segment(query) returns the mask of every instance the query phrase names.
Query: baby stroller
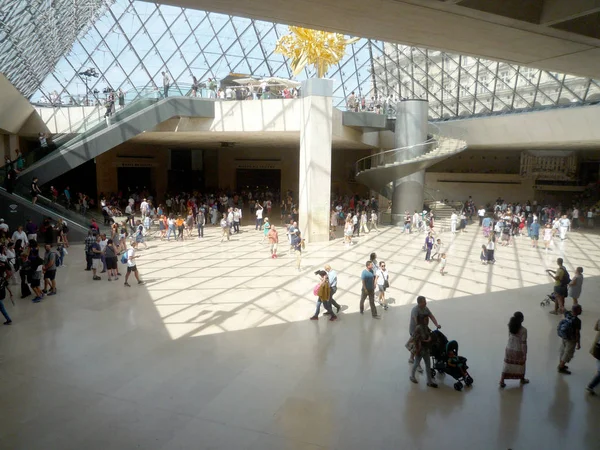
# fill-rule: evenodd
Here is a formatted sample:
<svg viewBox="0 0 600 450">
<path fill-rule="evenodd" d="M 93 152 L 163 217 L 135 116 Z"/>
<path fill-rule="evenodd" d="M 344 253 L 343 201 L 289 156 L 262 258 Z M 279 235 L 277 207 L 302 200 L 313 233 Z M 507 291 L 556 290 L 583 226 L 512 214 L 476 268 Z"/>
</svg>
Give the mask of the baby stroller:
<svg viewBox="0 0 600 450">
<path fill-rule="evenodd" d="M 556 302 L 556 294 L 553 292 L 549 293 L 551 294 L 547 294 L 545 298 L 540 302 L 540 306 L 544 307 Z"/>
<path fill-rule="evenodd" d="M 447 374 L 457 380 L 453 387 L 458 391 L 461 391 L 465 385 L 468 387 L 472 385 L 474 381 L 467 371 L 468 367 L 466 363 L 467 359 L 458 355 L 458 343 L 455 341 L 449 341 L 443 333 L 437 329 L 432 332 L 432 342 L 431 351 L 432 363 L 431 376 L 434 377 L 436 373 Z"/>
</svg>

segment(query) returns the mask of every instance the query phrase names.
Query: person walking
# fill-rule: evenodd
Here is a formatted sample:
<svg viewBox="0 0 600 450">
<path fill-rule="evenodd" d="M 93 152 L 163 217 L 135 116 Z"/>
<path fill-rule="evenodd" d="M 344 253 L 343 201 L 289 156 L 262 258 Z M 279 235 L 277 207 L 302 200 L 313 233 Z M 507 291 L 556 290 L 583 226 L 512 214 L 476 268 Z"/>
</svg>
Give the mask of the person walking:
<svg viewBox="0 0 600 450">
<path fill-rule="evenodd" d="M 422 316 L 425 318 L 425 325 L 428 326 L 429 319 L 435 324 L 438 329 L 442 328 L 441 327 L 434 315 L 431 312 L 427 305 L 426 297 L 422 296 L 417 296 L 417 305 L 413 307 L 411 311 L 411 315 L 409 325 L 409 333 L 411 338 L 413 337 L 418 321 L 419 317 Z M 413 364 L 415 359 L 413 352 L 408 360 L 409 364 Z"/>
<path fill-rule="evenodd" d="M 118 263 L 117 259 L 119 252 L 115 245 L 113 240 L 109 239 L 104 249 L 104 254 L 105 262 L 108 273 L 108 281 L 118 280 Z"/>
<path fill-rule="evenodd" d="M 237 208 L 234 208 L 233 213 L 233 223 L 234 233 L 239 234 L 240 232 L 240 228 L 241 210 Z"/>
<path fill-rule="evenodd" d="M 457 232 L 457 228 L 458 216 L 456 212 L 457 211 L 453 211 L 451 215 L 450 222 L 451 220 L 451 233 L 455 234 Z"/>
<path fill-rule="evenodd" d="M 222 230 L 222 235 L 221 242 L 222 242 L 226 239 L 228 242 L 230 239 L 230 226 L 227 222 L 227 217 L 224 213 L 220 222 L 220 226 Z"/>
<path fill-rule="evenodd" d="M 412 335 L 414 346 L 414 359 L 411 371 L 410 381 L 418 385 L 418 381 L 415 376 L 416 372 L 420 367 L 420 363 L 422 359 L 425 361 L 426 374 L 427 380 L 427 386 L 434 388 L 439 387 L 433 380 L 431 373 L 430 352 L 431 340 L 432 342 L 431 333 L 426 322 L 425 316 L 417 316 L 416 321 L 416 325 Z"/>
<path fill-rule="evenodd" d="M 431 232 L 429 232 L 425 240 L 425 244 L 424 245 L 426 253 L 425 258 L 426 261 L 431 262 L 431 254 L 435 241 L 433 237 Z"/>
<path fill-rule="evenodd" d="M 361 277 L 361 294 L 359 308 L 362 315 L 364 312 L 364 303 L 366 298 L 368 297 L 372 316 L 375 319 L 379 319 L 380 317 L 377 312 L 374 299 L 376 282 L 373 266 L 373 262 L 370 260 L 365 263 L 366 267 L 362 272 Z"/>
<path fill-rule="evenodd" d="M 377 222 L 378 218 L 377 213 L 373 210 L 371 213 L 370 223 L 371 225 L 371 230 L 374 229 L 378 232 Z"/>
<path fill-rule="evenodd" d="M 92 263 L 93 280 L 101 280 L 101 277 L 97 275 L 97 270 L 101 270 L 102 266 L 101 255 L 102 257 L 102 252 L 100 244 L 101 237 L 99 235 L 95 237 L 95 242 L 90 246 Z"/>
<path fill-rule="evenodd" d="M 381 306 L 386 310 L 388 309 L 388 305 L 385 296 L 385 292 L 389 285 L 389 275 L 387 271 L 385 262 L 381 261 L 376 271 L 376 282 L 378 294 L 378 301 Z"/>
<path fill-rule="evenodd" d="M 92 245 L 96 242 L 96 238 L 93 235 L 92 231 L 90 229 L 87 236 L 84 241 L 84 245 L 86 260 L 86 269 L 84 270 L 88 271 L 92 270 L 92 258 L 93 254 L 92 249 Z"/>
<path fill-rule="evenodd" d="M 522 312 L 515 312 L 508 322 L 509 335 L 508 342 L 505 351 L 504 364 L 499 385 L 502 388 L 506 388 L 505 379 L 518 379 L 522 385 L 530 382 L 525 377 L 527 353 L 527 329 L 522 326 L 524 319 Z"/>
<path fill-rule="evenodd" d="M 558 372 L 564 374 L 571 374 L 571 372 L 566 364 L 571 361 L 574 356 L 576 350 L 580 350 L 580 337 L 582 325 L 578 316 L 582 313 L 582 309 L 580 305 L 574 305 L 571 310 L 571 312 L 565 312 L 565 318 L 559 323 L 557 331 L 562 340 L 560 350 L 560 359 L 558 367 Z"/>
<path fill-rule="evenodd" d="M 583 278 L 583 267 L 577 267 L 576 272 L 571 281 L 568 285 L 568 296 L 573 299 L 573 305 L 579 304 L 578 301 L 581 295 L 582 290 Z"/>
<path fill-rule="evenodd" d="M 261 230 L 261 229 L 263 225 L 263 207 L 257 201 L 256 205 L 256 209 L 255 213 L 256 219 L 256 223 L 255 230 Z"/>
<path fill-rule="evenodd" d="M 270 248 L 271 258 L 276 260 L 277 256 L 278 234 L 276 230 L 274 225 L 270 225 L 270 228 L 267 235 Z"/>
<path fill-rule="evenodd" d="M 30 194 L 32 198 L 32 205 L 36 205 L 38 197 L 38 195 L 42 193 L 38 185 L 38 177 L 33 177 L 30 189 Z"/>
<path fill-rule="evenodd" d="M 597 333 L 590 349 L 590 353 L 596 360 L 597 373 L 587 386 L 586 389 L 590 394 L 595 395 L 595 389 L 600 383 L 600 319 L 595 323 L 594 329 Z"/>
<path fill-rule="evenodd" d="M 302 248 L 302 241 L 301 234 L 300 230 L 296 229 L 291 241 L 291 245 L 294 251 L 296 258 L 296 265 L 297 271 L 301 271 Z"/>
<path fill-rule="evenodd" d="M 137 244 L 135 241 L 131 243 L 131 247 L 127 251 L 127 272 L 125 278 L 124 286 L 131 287 L 128 282 L 131 273 L 133 272 L 136 279 L 139 285 L 143 284 L 139 276 L 139 273 L 136 264 L 138 256 L 137 253 Z"/>
<path fill-rule="evenodd" d="M 49 296 L 56 295 L 56 279 L 55 281 L 57 266 L 57 252 L 52 251 L 51 244 L 47 243 L 45 246 L 45 251 L 43 272 L 44 274 L 44 289 L 41 291 Z"/>
<path fill-rule="evenodd" d="M 326 310 L 326 314 L 330 316 L 329 320 L 332 321 L 338 320 L 336 314 L 333 312 L 332 307 L 330 300 L 331 296 L 331 292 L 328 275 L 325 270 L 321 270 L 314 273 L 320 277 L 320 284 L 315 288 L 318 296 L 317 303 L 317 308 L 314 315 L 309 320 L 318 320 L 321 303 Z"/>
<path fill-rule="evenodd" d="M 337 303 L 333 297 L 337 291 L 337 272 L 331 268 L 329 264 L 324 265 L 324 269 L 327 273 L 328 278 L 331 292 L 330 297 L 331 306 L 336 308 L 336 313 L 339 313 L 341 306 Z"/>
<path fill-rule="evenodd" d="M 531 239 L 533 248 L 537 248 L 538 246 L 539 237 L 540 231 L 540 225 L 537 220 L 535 218 L 529 227 L 529 236 Z M 549 242 L 549 241 L 550 240 L 546 241 L 546 234 L 544 234 L 544 242 L 547 250 Z M 549 229 L 549 226 L 546 227 Z M 551 238 L 551 234 L 550 232 L 550 236 Z"/>
<path fill-rule="evenodd" d="M 11 302 L 14 306 L 13 296 L 12 292 L 9 287 L 10 271 L 10 267 L 7 261 L 0 261 L 0 313 L 4 316 L 5 320 L 4 325 L 8 325 L 12 324 L 12 320 L 7 311 L 4 305 L 4 301 L 6 298 L 6 291 L 8 290 Z"/>
<path fill-rule="evenodd" d="M 263 229 L 263 238 L 261 242 L 262 244 L 266 239 L 267 241 L 267 237 L 270 227 L 269 219 L 267 216 L 264 220 Z"/>
<path fill-rule="evenodd" d="M 487 263 L 490 264 L 494 264 L 495 262 L 495 233 L 491 232 L 489 237 L 488 242 L 486 245 L 486 249 Z"/>
<path fill-rule="evenodd" d="M 204 228 L 206 221 L 205 215 L 202 209 L 200 209 L 196 217 L 196 222 L 198 234 L 198 238 L 203 238 L 204 236 Z"/>
<path fill-rule="evenodd" d="M 368 223 L 366 210 L 363 210 L 360 219 L 360 231 L 364 233 L 369 233 L 369 230 L 367 224 Z"/>
</svg>

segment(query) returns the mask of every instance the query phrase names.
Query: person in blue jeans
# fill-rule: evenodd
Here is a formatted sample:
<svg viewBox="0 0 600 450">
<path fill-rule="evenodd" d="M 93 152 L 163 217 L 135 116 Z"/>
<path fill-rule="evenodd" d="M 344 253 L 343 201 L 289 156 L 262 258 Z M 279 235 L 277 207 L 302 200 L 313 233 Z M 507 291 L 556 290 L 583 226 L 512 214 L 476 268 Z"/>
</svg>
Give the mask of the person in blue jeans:
<svg viewBox="0 0 600 450">
<path fill-rule="evenodd" d="M 435 240 L 432 235 L 429 231 L 428 235 L 425 240 L 425 248 L 426 252 L 425 259 L 426 261 L 431 262 L 431 252 L 433 247 L 435 243 Z"/>
</svg>

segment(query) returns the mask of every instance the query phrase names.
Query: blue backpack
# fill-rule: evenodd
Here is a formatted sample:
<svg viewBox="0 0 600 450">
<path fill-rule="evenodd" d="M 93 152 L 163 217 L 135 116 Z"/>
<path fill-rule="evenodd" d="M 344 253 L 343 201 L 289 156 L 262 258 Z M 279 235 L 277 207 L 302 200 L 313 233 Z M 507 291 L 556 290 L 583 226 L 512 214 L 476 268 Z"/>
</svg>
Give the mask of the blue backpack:
<svg viewBox="0 0 600 450">
<path fill-rule="evenodd" d="M 121 263 L 123 264 L 127 264 L 128 260 L 128 255 L 126 251 L 122 256 L 121 259 Z"/>
<path fill-rule="evenodd" d="M 573 340 L 575 336 L 575 331 L 573 321 L 574 323 L 574 317 L 571 313 L 567 312 L 564 317 L 559 323 L 557 327 L 557 332 L 558 336 L 564 339 Z"/>
</svg>

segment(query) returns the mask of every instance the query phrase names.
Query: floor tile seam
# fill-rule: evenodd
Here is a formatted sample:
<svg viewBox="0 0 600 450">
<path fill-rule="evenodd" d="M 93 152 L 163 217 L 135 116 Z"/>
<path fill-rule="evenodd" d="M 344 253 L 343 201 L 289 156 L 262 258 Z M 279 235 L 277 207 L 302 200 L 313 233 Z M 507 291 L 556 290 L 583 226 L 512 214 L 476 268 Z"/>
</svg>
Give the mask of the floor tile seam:
<svg viewBox="0 0 600 450">
<path fill-rule="evenodd" d="M 247 306 L 249 302 L 250 303 L 255 303 L 260 297 L 251 300 L 246 302 L 238 308 L 237 308 L 233 310 L 227 312 L 229 313 L 233 313 L 237 310 L 243 306 Z M 274 292 L 275 290 L 280 288 L 283 285 L 281 284 L 265 293 L 262 293 L 261 296 L 267 295 Z M 282 318 L 279 318 L 283 321 L 287 323 L 289 321 Z M 271 315 L 272 316 L 274 315 L 268 311 L 265 310 L 266 313 Z M 295 261 L 290 261 L 289 265 L 295 263 Z M 197 333 L 202 330 L 196 330 L 195 333 Z M 329 246 L 334 244 L 329 243 L 328 246 Z M 300 278 L 298 276 L 294 278 L 296 279 Z M 183 311 L 185 311 L 185 308 L 184 310 L 177 312 L 179 313 Z M 211 326 L 215 324 L 210 324 L 212 325 L 206 324 L 209 326 Z M 232 269 L 236 271 L 237 268 Z M 283 282 L 287 284 L 289 282 Z M 215 296 L 212 296 L 208 298 L 211 298 Z M 163 319 L 164 319 L 168 317 L 163 317 Z M 165 298 L 166 298 L 170 296 L 166 296 Z M 180 288 L 180 290 L 178 292 L 182 290 Z M 205 329 L 205 326 L 204 328 L 201 329 Z M 201 283 L 196 283 L 199 284 Z M 194 286 L 196 285 L 191 285 Z M 178 313 L 173 313 L 176 314 Z M 226 331 L 228 330 L 223 330 Z"/>
</svg>

